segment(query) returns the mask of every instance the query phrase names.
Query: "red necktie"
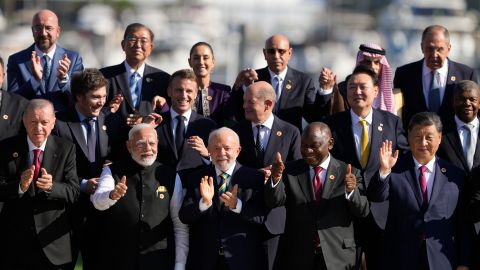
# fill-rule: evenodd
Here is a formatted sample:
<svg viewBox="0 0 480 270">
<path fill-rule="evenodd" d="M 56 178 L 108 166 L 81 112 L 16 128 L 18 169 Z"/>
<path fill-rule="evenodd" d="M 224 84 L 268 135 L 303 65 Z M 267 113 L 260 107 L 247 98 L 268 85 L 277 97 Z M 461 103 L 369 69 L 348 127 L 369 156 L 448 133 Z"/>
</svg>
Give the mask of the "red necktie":
<svg viewBox="0 0 480 270">
<path fill-rule="evenodd" d="M 40 156 L 42 152 L 42 150 L 38 149 L 34 149 L 33 152 L 34 152 L 33 165 L 35 166 L 33 180 L 32 182 L 35 182 L 38 178 L 41 164 L 40 161 Z"/>
<path fill-rule="evenodd" d="M 427 206 L 428 204 L 427 183 L 426 185 L 426 175 L 427 167 L 424 165 L 423 164 L 420 168 L 420 172 L 419 179 L 422 195 L 423 201 L 423 206 Z"/>
<path fill-rule="evenodd" d="M 315 200 L 318 204 L 321 198 L 322 188 L 322 181 L 320 175 L 322 168 L 319 166 L 315 167 L 314 168 L 314 173 L 315 173 L 313 181 L 313 185 L 315 197 Z"/>
</svg>

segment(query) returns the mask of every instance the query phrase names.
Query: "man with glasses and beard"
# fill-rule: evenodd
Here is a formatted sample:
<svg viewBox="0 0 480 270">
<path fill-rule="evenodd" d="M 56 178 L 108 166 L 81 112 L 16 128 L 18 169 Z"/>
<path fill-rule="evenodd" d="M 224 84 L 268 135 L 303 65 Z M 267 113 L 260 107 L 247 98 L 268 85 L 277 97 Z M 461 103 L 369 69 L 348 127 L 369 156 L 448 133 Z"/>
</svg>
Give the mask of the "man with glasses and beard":
<svg viewBox="0 0 480 270">
<path fill-rule="evenodd" d="M 179 177 L 173 168 L 168 167 L 155 161 L 157 156 L 157 135 L 155 129 L 147 124 L 138 124 L 131 129 L 126 143 L 130 156 L 104 169 L 100 178 L 98 188 L 90 198 L 96 209 L 101 210 L 96 216 L 98 228 L 96 236 L 99 240 L 99 248 L 102 252 L 97 255 L 98 259 L 94 269 L 184 269 L 188 248 L 188 227 L 180 222 L 178 215 L 183 199 L 182 185 Z"/>
</svg>

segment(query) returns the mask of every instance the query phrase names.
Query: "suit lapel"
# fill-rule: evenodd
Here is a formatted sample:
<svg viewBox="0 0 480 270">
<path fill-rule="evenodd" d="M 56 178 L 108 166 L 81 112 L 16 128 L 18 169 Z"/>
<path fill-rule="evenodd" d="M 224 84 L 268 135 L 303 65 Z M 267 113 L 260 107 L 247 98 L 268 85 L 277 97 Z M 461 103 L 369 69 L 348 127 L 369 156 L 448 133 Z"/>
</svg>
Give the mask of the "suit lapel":
<svg viewBox="0 0 480 270">
<path fill-rule="evenodd" d="M 0 130 L 4 130 L 8 128 L 10 120 L 4 118 L 5 115 L 7 115 L 7 117 L 12 117 L 6 110 L 7 105 L 5 104 L 9 104 L 10 100 L 9 101 L 9 96 L 4 91 L 0 90 L 1 91 L 2 91 L 1 97 L 0 108 L 0 117 L 2 117 L 0 120 Z"/>
<path fill-rule="evenodd" d="M 304 164 L 304 168 L 302 169 L 302 173 L 297 176 L 298 180 L 298 182 L 307 201 L 307 202 L 311 202 L 314 201 L 314 197 L 312 181 L 310 174 L 310 168 L 305 162 Z"/>
<path fill-rule="evenodd" d="M 107 156 L 108 152 L 108 136 L 106 130 L 106 126 L 104 123 L 105 118 L 103 113 L 99 113 L 101 114 L 97 117 L 97 128 L 99 141 L 98 145 L 100 152 L 100 157 L 102 158 Z"/>
<path fill-rule="evenodd" d="M 442 168 L 437 160 L 435 164 L 435 174 L 433 179 L 434 181 L 432 186 L 431 197 L 429 200 L 429 206 L 435 203 L 440 193 L 443 189 L 443 187 L 448 180 L 447 178 L 441 170 L 445 168 Z"/>
<path fill-rule="evenodd" d="M 146 100 L 148 101 L 148 97 L 152 96 L 152 98 L 154 97 L 150 93 L 154 91 L 153 87 L 154 85 L 155 84 L 151 83 L 153 80 L 151 77 L 152 70 L 150 66 L 146 65 L 145 66 L 144 73 L 142 79 L 142 87 L 140 93 L 140 101 Z M 147 114 L 153 111 L 152 110 L 151 102 L 141 102 L 140 103 L 139 111 L 144 113 Z"/>
<path fill-rule="evenodd" d="M 424 103 L 415 103 L 413 100 L 411 103 L 416 105 L 418 109 L 418 111 L 424 111 L 428 110 L 427 104 L 427 100 L 426 100 L 424 95 L 423 80 L 423 61 L 425 60 L 421 59 L 423 60 L 418 61 L 416 65 L 415 66 L 415 71 L 411 73 L 415 77 L 418 79 L 414 79 L 410 80 L 412 83 L 412 89 L 406 89 L 401 91 L 410 91 L 410 93 L 415 93 L 415 89 L 419 89 L 420 90 L 419 94 L 421 94 L 421 99 Z"/>
<path fill-rule="evenodd" d="M 89 156 L 88 147 L 87 147 L 81 122 L 80 121 L 77 113 L 75 109 L 72 107 L 69 112 L 70 116 L 69 115 L 69 119 L 72 119 L 72 121 L 67 122 L 67 124 L 71 130 L 73 135 L 78 143 L 83 152 L 83 154 L 87 157 Z"/>
<path fill-rule="evenodd" d="M 50 76 L 48 80 L 48 86 L 46 90 L 46 92 L 50 91 L 50 90 L 54 89 L 55 84 L 57 81 L 57 70 L 59 66 L 59 61 L 62 60 L 65 53 L 64 49 L 57 45 L 55 51 L 53 59 L 51 61 L 51 69 Z"/>
<path fill-rule="evenodd" d="M 451 131 L 446 134 L 446 138 L 451 147 L 454 151 L 454 153 L 449 153 L 457 155 L 463 166 L 463 169 L 467 169 L 468 172 L 468 167 L 467 162 L 464 155 L 461 142 L 455 125 L 455 128 L 451 129 Z M 478 148 L 478 144 L 477 142 L 477 146 Z"/>
<path fill-rule="evenodd" d="M 412 157 L 410 157 L 408 162 L 410 163 L 408 167 L 410 169 L 404 172 L 406 178 L 412 189 L 412 191 L 417 201 L 417 203 L 419 207 L 419 209 L 422 209 L 423 202 L 423 198 L 421 192 L 420 184 L 416 176 L 416 171 L 415 173 L 416 168 Z"/>
<path fill-rule="evenodd" d="M 164 136 L 168 142 L 169 147 L 170 145 L 171 150 L 174 154 L 177 160 L 179 159 L 178 156 L 179 156 L 176 150 L 175 143 L 173 139 L 172 128 L 172 121 L 171 117 L 170 112 L 166 112 L 168 113 L 163 114 L 165 123 L 161 127 Z"/>
<path fill-rule="evenodd" d="M 282 149 L 281 145 L 283 141 L 281 135 L 277 135 L 282 133 L 282 132 L 279 127 L 277 117 L 275 117 L 273 123 L 268 142 L 263 159 L 262 165 L 263 164 L 268 165 L 267 163 L 270 158 L 276 155 L 275 151 L 278 149 Z M 282 157 L 285 159 L 288 157 Z M 252 133 L 253 135 L 253 130 Z"/>
<path fill-rule="evenodd" d="M 125 101 L 130 109 L 134 109 L 132 98 L 129 86 L 129 82 L 128 73 L 125 66 L 125 62 L 124 61 L 121 65 L 120 63 L 120 68 L 123 69 L 123 72 L 119 72 L 115 77 L 116 82 L 117 81 L 118 86 L 121 91 L 124 98 L 124 103 Z"/>
<path fill-rule="evenodd" d="M 379 146 L 383 145 L 382 144 L 383 132 L 383 121 L 384 123 L 383 115 L 374 109 L 372 109 L 373 111 L 372 116 L 371 135 L 372 137 L 370 141 L 370 146 L 368 159 L 366 167 L 370 164 L 378 164 L 378 152 Z"/>
<path fill-rule="evenodd" d="M 339 124 L 341 127 L 336 133 L 341 138 L 338 142 L 343 142 L 343 151 L 348 152 L 344 155 L 350 155 L 353 157 L 349 160 L 354 161 L 351 165 L 357 168 L 361 168 L 360 160 L 358 158 L 356 153 L 356 149 L 355 140 L 353 134 L 352 125 L 352 121 L 350 111 L 343 112 L 344 116 L 341 120 Z"/>
<path fill-rule="evenodd" d="M 49 137 L 46 144 L 44 153 L 41 167 L 45 168 L 48 174 L 54 175 L 54 170 L 55 166 L 57 163 L 57 155 L 56 150 L 59 149 L 56 144 L 53 137 Z"/>
</svg>

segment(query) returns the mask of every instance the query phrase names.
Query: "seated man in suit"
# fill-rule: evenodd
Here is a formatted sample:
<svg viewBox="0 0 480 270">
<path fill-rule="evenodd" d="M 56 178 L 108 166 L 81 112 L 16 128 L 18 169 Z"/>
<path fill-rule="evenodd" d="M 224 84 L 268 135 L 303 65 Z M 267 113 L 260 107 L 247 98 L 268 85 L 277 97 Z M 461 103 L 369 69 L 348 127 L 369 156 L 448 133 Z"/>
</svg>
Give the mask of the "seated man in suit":
<svg viewBox="0 0 480 270">
<path fill-rule="evenodd" d="M 72 262 L 71 243 L 70 233 L 72 228 L 69 210 L 69 206 L 76 201 L 79 195 L 79 188 L 75 162 L 75 146 L 70 142 L 50 134 L 55 124 L 55 118 L 53 104 L 47 100 L 39 99 L 32 99 L 29 104 L 23 116 L 23 121 L 27 135 L 20 135 L 4 140 L 0 145 L 1 152 L 0 157 L 0 201 L 4 203 L 0 216 L 0 236 L 2 243 L 0 250 L 0 269 L 64 269 Z"/>
<path fill-rule="evenodd" d="M 7 68 L 8 90 L 20 95 L 28 99 L 39 98 L 44 98 L 53 102 L 55 111 L 63 110 L 68 104 L 70 97 L 70 79 L 73 73 L 83 70 L 83 66 L 82 59 L 78 53 L 61 47 L 57 42 L 61 31 L 56 14 L 49 10 L 41 10 L 34 15 L 32 21 L 32 32 L 35 43 L 28 48 L 10 56 L 8 60 Z"/>
<path fill-rule="evenodd" d="M 22 122 L 22 117 L 25 109 L 28 103 L 28 100 L 19 95 L 13 94 L 1 89 L 0 90 L 0 141 L 9 137 L 15 136 L 22 132 L 24 133 L 24 128 Z M 2 57 L 0 57 L 0 89 L 3 85 L 5 76 L 4 67 L 4 62 Z"/>
<path fill-rule="evenodd" d="M 369 209 L 362 177 L 359 170 L 354 168 L 350 165 L 336 159 L 329 153 L 333 146 L 333 141 L 330 130 L 326 124 L 319 122 L 315 122 L 307 126 L 302 134 L 301 147 L 302 159 L 283 164 L 280 153 L 276 153 L 276 161 L 271 168 L 271 179 L 265 185 L 265 198 L 268 206 L 273 207 L 285 205 L 287 214 L 282 256 L 281 260 L 283 269 L 325 270 L 330 269 L 353 269 L 356 261 L 356 250 L 353 221 L 355 217 L 364 217 L 368 215 Z"/>
<path fill-rule="evenodd" d="M 353 71 L 347 85 L 347 99 L 351 107 L 349 110 L 335 114 L 325 120 L 332 131 L 335 144 L 331 152 L 335 157 L 360 169 L 361 169 L 366 187 L 368 187 L 371 177 L 378 171 L 379 165 L 378 155 L 371 153 L 376 153 L 384 140 L 391 140 L 394 147 L 404 151 L 408 149 L 407 142 L 401 121 L 397 116 L 385 111 L 373 108 L 373 102 L 378 93 L 378 80 L 375 72 L 368 66 L 359 65 Z M 383 230 L 385 225 L 388 209 L 388 202 L 382 203 L 370 203 L 371 214 L 367 218 L 358 220 L 357 225 L 360 250 L 359 255 L 365 253 L 367 266 L 369 270 L 381 269 L 380 264 L 382 253 Z"/>
<path fill-rule="evenodd" d="M 76 104 L 58 113 L 54 134 L 67 139 L 76 145 L 76 162 L 77 172 L 80 182 L 81 195 L 79 201 L 73 207 L 74 233 L 74 260 L 80 247 L 81 251 L 84 269 L 88 269 L 96 263 L 91 257 L 100 254 L 95 243 L 94 233 L 97 229 L 88 219 L 94 210 L 89 198 L 95 191 L 102 168 L 110 153 L 110 138 L 116 124 L 109 122 L 102 109 L 106 101 L 108 90 L 108 82 L 99 70 L 87 68 L 82 72 L 74 74 L 72 78 L 71 92 Z"/>
<path fill-rule="evenodd" d="M 189 170 L 204 165 L 209 164 L 209 154 L 204 142 L 206 142 L 209 134 L 215 127 L 215 122 L 198 114 L 192 110 L 198 91 L 196 76 L 192 70 L 188 69 L 183 69 L 173 73 L 170 79 L 168 90 L 168 94 L 172 101 L 171 110 L 160 115 L 155 113 L 150 114 L 145 121 L 156 126 L 159 142 L 158 148 L 160 153 L 156 159 L 163 164 L 171 166 L 178 170 Z"/>
<path fill-rule="evenodd" d="M 386 140 L 379 151 L 380 169 L 371 181 L 367 190 L 368 198 L 375 202 L 389 200 L 389 209 L 385 231 L 384 269 L 467 269 L 470 265 L 471 250 L 469 243 L 471 239 L 470 228 L 465 219 L 463 198 L 465 175 L 463 171 L 447 162 L 435 156 L 442 137 L 442 124 L 438 115 L 431 112 L 423 112 L 415 115 L 411 118 L 408 130 L 411 153 L 398 160 L 398 149 L 393 153 L 391 141 Z"/>
<path fill-rule="evenodd" d="M 447 120 L 453 114 L 453 89 L 455 84 L 462 80 L 469 80 L 478 81 L 477 73 L 471 68 L 467 66 L 453 61 L 448 58 L 451 48 L 449 31 L 444 27 L 439 25 L 432 25 L 423 30 L 421 47 L 424 59 L 397 68 L 394 78 L 394 88 L 400 88 L 403 95 L 404 105 L 402 111 L 402 118 L 404 126 L 408 126 L 411 117 L 418 112 L 428 111 L 438 113 L 442 120 Z"/>
<path fill-rule="evenodd" d="M 128 135 L 127 147 L 130 155 L 125 157 L 120 161 L 104 168 L 96 192 L 90 196 L 95 208 L 103 212 L 96 213 L 95 218 L 96 226 L 95 236 L 99 241 L 98 250 L 101 252 L 91 269 L 185 269 L 188 250 L 188 227 L 179 220 L 178 213 L 183 201 L 183 193 L 181 180 L 173 168 L 161 164 L 156 161 L 158 140 L 155 129 L 147 124 L 138 124 L 131 129 Z"/>
<path fill-rule="evenodd" d="M 276 95 L 276 106 L 273 111 L 280 118 L 302 130 L 302 117 L 308 122 L 319 120 L 322 116 L 328 115 L 329 109 L 327 105 L 331 95 L 331 90 L 323 92 L 317 91 L 311 78 L 306 74 L 300 71 L 291 68 L 288 64 L 293 52 L 287 37 L 282 35 L 274 35 L 266 40 L 263 52 L 265 59 L 267 62 L 267 67 L 261 69 L 255 70 L 248 68 L 239 73 L 233 87 L 234 91 L 232 94 L 234 101 L 235 118 L 238 120 L 244 119 L 244 111 L 242 107 L 245 87 L 256 81 L 265 81 L 269 83 L 274 87 Z"/>
<path fill-rule="evenodd" d="M 243 98 L 246 120 L 241 121 L 232 128 L 239 135 L 242 148 L 237 160 L 244 165 L 258 169 L 262 169 L 274 163 L 275 153 L 279 152 L 282 156 L 284 162 L 294 160 L 301 158 L 300 149 L 300 134 L 297 127 L 280 119 L 271 112 L 276 104 L 275 92 L 271 85 L 266 82 L 261 81 L 251 84 L 246 90 Z M 269 263 L 269 269 L 271 269 L 275 263 L 275 259 L 277 256 L 278 236 L 284 232 L 285 216 L 285 207 L 278 207 L 270 211 L 265 222 L 265 233 L 264 238 L 269 239 L 267 244 Z"/>
<path fill-rule="evenodd" d="M 187 269 L 204 270 L 224 270 L 265 269 L 265 259 L 261 250 L 261 226 L 266 211 L 263 198 L 263 189 L 264 177 L 261 172 L 241 165 L 236 159 L 241 149 L 238 136 L 233 130 L 224 127 L 214 131 L 209 136 L 208 147 L 213 165 L 192 173 L 185 183 L 187 187 L 187 194 L 179 214 L 181 221 L 189 225 L 190 229 L 190 248 L 187 263 Z"/>
</svg>

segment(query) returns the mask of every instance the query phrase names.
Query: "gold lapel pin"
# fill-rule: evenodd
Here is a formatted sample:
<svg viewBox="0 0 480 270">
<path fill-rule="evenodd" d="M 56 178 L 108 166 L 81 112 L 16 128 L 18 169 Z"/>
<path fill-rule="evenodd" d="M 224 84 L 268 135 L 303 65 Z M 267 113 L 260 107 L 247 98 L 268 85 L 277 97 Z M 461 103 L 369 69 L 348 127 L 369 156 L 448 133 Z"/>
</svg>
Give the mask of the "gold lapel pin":
<svg viewBox="0 0 480 270">
<path fill-rule="evenodd" d="M 9 116 L 6 114 L 4 114 L 3 117 L 4 120 L 8 120 Z"/>
<path fill-rule="evenodd" d="M 18 157 L 18 153 L 16 152 L 14 152 L 13 155 L 14 158 L 17 158 Z"/>
<path fill-rule="evenodd" d="M 282 136 L 283 133 L 281 131 L 277 131 L 276 134 L 278 137 Z"/>
<path fill-rule="evenodd" d="M 102 125 L 102 128 L 105 132 L 107 129 L 108 128 L 104 125 Z"/>
<path fill-rule="evenodd" d="M 291 90 L 292 86 L 292 84 L 291 80 L 287 80 L 285 87 L 287 90 Z"/>
<path fill-rule="evenodd" d="M 451 81 L 456 81 L 456 76 L 452 75 L 451 77 Z"/>
<path fill-rule="evenodd" d="M 334 175 L 330 175 L 329 178 L 329 179 L 333 181 L 335 178 L 335 176 Z"/>
</svg>

